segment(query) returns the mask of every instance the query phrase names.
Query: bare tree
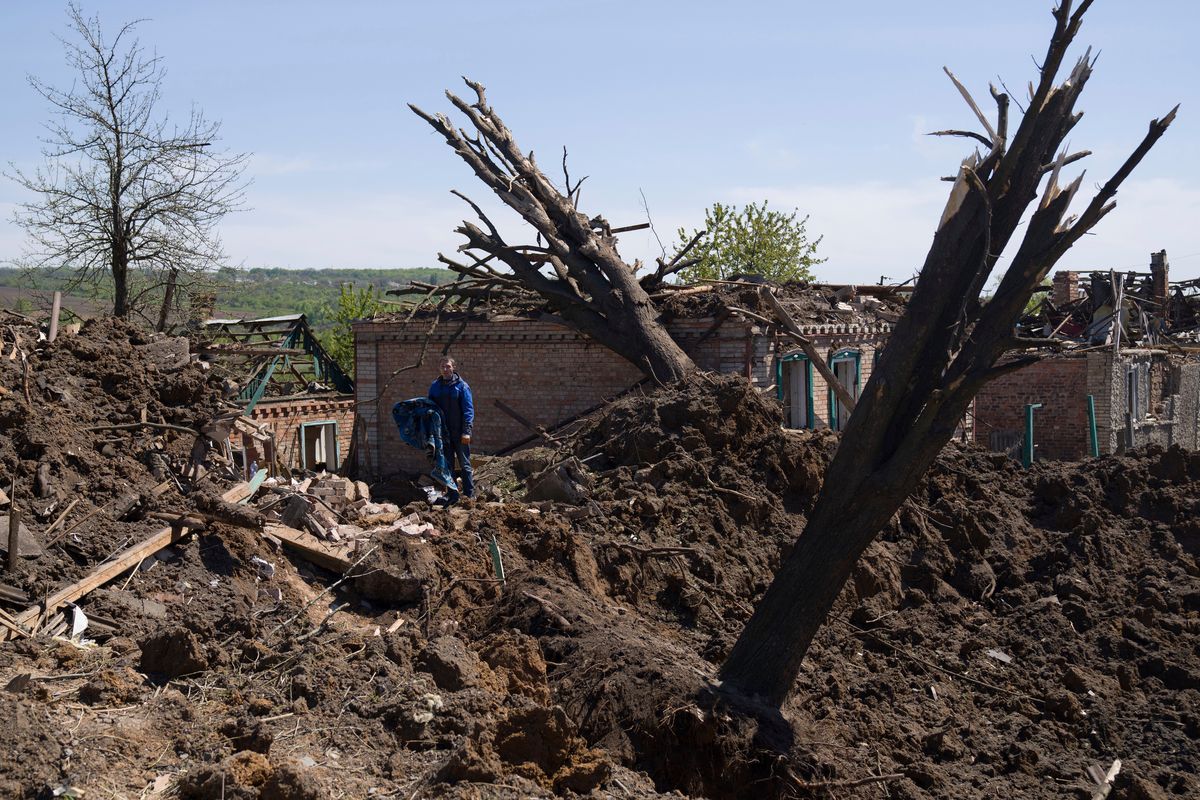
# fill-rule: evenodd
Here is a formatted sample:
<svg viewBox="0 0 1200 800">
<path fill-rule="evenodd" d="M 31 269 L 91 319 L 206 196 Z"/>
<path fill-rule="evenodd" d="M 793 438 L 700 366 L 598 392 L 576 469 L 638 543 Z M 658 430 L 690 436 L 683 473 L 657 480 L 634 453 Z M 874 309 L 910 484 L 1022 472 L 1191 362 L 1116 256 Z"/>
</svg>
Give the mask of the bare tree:
<svg viewBox="0 0 1200 800">
<path fill-rule="evenodd" d="M 1033 292 L 1064 253 L 1114 208 L 1116 191 L 1174 119 L 1175 110 L 1150 124 L 1148 135 L 1077 217 L 1066 214 L 1083 176 L 1063 187 L 1059 170 L 1087 154 L 1059 151 L 1081 114 L 1073 110 L 1095 64 L 1087 52 L 1058 86 L 1057 74 L 1091 0 L 1084 0 L 1073 13 L 1071 0 L 1063 0 L 1054 11 L 1054 32 L 1017 132 L 1009 138 L 1009 97 L 991 88 L 997 108 L 995 125 L 984 115 L 965 88 L 950 75 L 982 126 L 984 132 L 948 131 L 938 133 L 970 136 L 988 148 L 964 160 L 906 311 L 896 327 L 852 415 L 807 525 L 720 670 L 725 688 L 781 705 L 792 687 L 809 646 L 850 575 L 856 561 L 910 493 L 954 431 L 975 394 L 987 381 L 1029 364 L 1048 340 L 1015 338 L 1014 325 Z M 1014 237 L 1024 213 L 1037 200 L 995 294 L 985 302 L 979 295 L 999 258 Z M 1002 356 L 1015 350 L 1022 353 L 998 365 Z"/>
<path fill-rule="evenodd" d="M 29 83 L 54 108 L 42 154 L 46 163 L 31 174 L 12 166 L 12 178 L 38 197 L 20 206 L 14 218 L 30 238 L 25 260 L 28 266 L 70 272 L 72 285 L 113 283 L 113 314 L 125 318 L 140 304 L 152 299 L 160 304 L 158 317 L 165 325 L 165 314 L 194 276 L 217 265 L 224 258 L 215 225 L 242 202 L 245 155 L 214 151 L 221 127 L 194 108 L 183 125 L 174 124 L 161 106 L 161 92 L 165 71 L 160 56 L 147 54 L 133 36 L 137 21 L 122 26 L 111 42 L 105 40 L 98 17 L 85 18 L 75 4 L 69 6 L 70 26 L 78 41 L 63 40 L 67 62 L 79 78 L 67 89 L 58 89 L 32 76 Z"/>
<path fill-rule="evenodd" d="M 634 268 L 619 257 L 613 228 L 600 216 L 589 218 L 577 209 L 580 181 L 572 186 L 563 156 L 565 191 L 560 191 L 539 169 L 532 153 L 524 154 L 501 119 L 487 103 L 483 85 L 465 80 L 477 97 L 472 104 L 447 91 L 448 99 L 468 120 L 474 133 L 458 129 L 444 114 L 430 115 L 413 105 L 409 107 L 431 125 L 494 193 L 536 230 L 539 243 L 511 246 L 478 206 L 456 190 L 455 194 L 471 205 L 485 228 L 465 220 L 458 230 L 467 240 L 459 249 L 470 261 L 464 264 L 439 254 L 439 261 L 472 280 L 472 285 L 452 288 L 461 295 L 517 290 L 535 293 L 574 327 L 638 366 L 645 374 L 661 382 L 679 379 L 697 368 L 658 321 L 658 313 L 645 287 L 686 265 L 682 252 L 639 281 Z M 497 265 L 507 266 L 512 273 L 499 272 Z"/>
</svg>

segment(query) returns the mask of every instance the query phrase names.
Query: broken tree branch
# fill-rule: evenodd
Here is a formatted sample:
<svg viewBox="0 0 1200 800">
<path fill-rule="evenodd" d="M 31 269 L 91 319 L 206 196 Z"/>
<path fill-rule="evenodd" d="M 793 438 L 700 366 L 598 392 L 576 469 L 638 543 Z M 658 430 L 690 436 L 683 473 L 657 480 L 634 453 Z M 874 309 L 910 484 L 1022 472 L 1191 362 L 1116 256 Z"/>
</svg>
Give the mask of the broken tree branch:
<svg viewBox="0 0 1200 800">
<path fill-rule="evenodd" d="M 947 130 L 935 131 L 927 133 L 928 136 L 947 136 L 966 137 L 975 139 L 990 148 L 993 146 L 992 142 L 980 134 L 970 131 L 949 129 Z"/>
<path fill-rule="evenodd" d="M 658 323 L 658 314 L 633 268 L 622 260 L 616 249 L 616 233 L 648 227 L 643 224 L 614 228 L 601 216 L 588 217 L 577 209 L 579 183 L 572 186 L 568 173 L 566 195 L 554 186 L 530 155 L 520 149 L 512 133 L 487 102 L 483 85 L 464 78 L 477 97 L 472 104 L 448 91 L 447 99 L 470 123 L 461 130 L 444 114 L 430 114 L 410 104 L 410 108 L 444 138 L 445 142 L 500 199 L 524 219 L 538 234 L 538 247 L 515 248 L 506 243 L 475 203 L 470 203 L 488 230 L 465 221 L 456 230 L 467 239 L 460 252 L 477 252 L 505 264 L 524 288 L 537 294 L 555 314 L 658 380 L 675 380 L 696 370 L 695 364 Z M 545 265 L 552 267 L 552 275 L 542 271 Z"/>
<path fill-rule="evenodd" d="M 998 138 L 995 130 L 988 119 L 983 113 L 967 89 L 948 68 L 942 67 L 945 73 L 953 83 L 986 131 L 987 137 L 978 137 L 990 150 Z"/>
<path fill-rule="evenodd" d="M 534 424 L 521 415 L 498 398 L 494 398 L 493 402 L 495 406 L 531 432 L 541 437 L 551 444 L 557 444 L 560 440 L 548 433 L 545 428 Z"/>
</svg>

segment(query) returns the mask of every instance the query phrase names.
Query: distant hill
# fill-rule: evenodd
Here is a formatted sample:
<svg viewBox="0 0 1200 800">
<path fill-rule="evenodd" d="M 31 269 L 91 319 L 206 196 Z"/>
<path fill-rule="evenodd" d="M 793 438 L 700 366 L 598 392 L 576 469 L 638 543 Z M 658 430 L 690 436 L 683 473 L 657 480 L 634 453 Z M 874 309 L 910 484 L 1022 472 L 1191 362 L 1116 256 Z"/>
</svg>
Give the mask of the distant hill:
<svg viewBox="0 0 1200 800">
<path fill-rule="evenodd" d="M 326 320 L 323 308 L 336 303 L 340 285 L 350 283 L 359 289 L 371 284 L 382 291 L 405 286 L 413 280 L 429 283 L 448 283 L 455 275 L 447 269 L 360 269 L 347 268 L 298 270 L 277 268 L 254 268 L 247 270 L 223 270 L 216 274 L 220 287 L 217 294 L 218 313 L 233 316 L 267 316 L 297 312 L 306 314 L 313 326 L 319 328 Z"/>
<path fill-rule="evenodd" d="M 309 269 L 253 268 L 249 269 L 221 269 L 213 275 L 217 285 L 216 313 L 221 316 L 242 317 L 305 313 L 315 328 L 319 328 L 326 322 L 325 307 L 336 303 L 340 286 L 348 282 L 359 288 L 372 285 L 383 291 L 404 286 L 413 280 L 439 284 L 449 282 L 455 276 L 450 270 L 429 268 L 403 269 L 357 269 L 353 268 Z M 11 268 L 0 268 L 0 304 L 19 310 L 36 308 L 46 303 L 44 293 L 65 288 L 68 278 L 44 272 L 31 275 L 22 270 Z M 107 307 L 108 288 L 102 286 L 88 291 L 76 290 L 69 307 L 101 311 Z"/>
</svg>

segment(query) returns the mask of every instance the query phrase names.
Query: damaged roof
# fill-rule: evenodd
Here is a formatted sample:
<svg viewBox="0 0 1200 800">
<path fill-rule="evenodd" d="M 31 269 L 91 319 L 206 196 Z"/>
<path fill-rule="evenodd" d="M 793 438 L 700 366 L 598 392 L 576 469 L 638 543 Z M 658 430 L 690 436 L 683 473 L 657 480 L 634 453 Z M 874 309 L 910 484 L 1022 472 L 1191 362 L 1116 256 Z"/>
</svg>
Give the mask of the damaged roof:
<svg viewBox="0 0 1200 800">
<path fill-rule="evenodd" d="M 896 322 L 903 312 L 911 287 L 902 285 L 844 285 L 820 283 L 798 283 L 774 284 L 752 276 L 744 280 L 706 281 L 695 284 L 665 285 L 650 295 L 666 322 L 678 319 L 709 319 L 725 316 L 738 308 L 765 314 L 758 292 L 762 286 L 769 286 L 797 323 L 803 327 L 822 325 L 871 326 Z M 494 321 L 517 318 L 540 317 L 554 312 L 539 298 L 523 303 L 513 302 L 511 296 L 496 299 L 474 298 L 464 304 L 445 303 L 442 299 L 428 296 L 414 300 L 411 306 L 402 310 L 381 313 L 373 318 L 373 322 L 405 322 L 437 316 L 443 319 Z M 389 291 L 393 296 L 416 294 L 411 288 Z"/>
<path fill-rule="evenodd" d="M 250 319 L 211 319 L 205 322 L 200 334 L 201 342 L 195 349 L 223 377 L 237 385 L 237 399 L 246 405 L 244 413 L 249 414 L 260 400 L 316 393 L 353 394 L 354 380 L 321 346 L 303 313 Z"/>
<path fill-rule="evenodd" d="M 1200 281 L 1169 282 L 1166 252 L 1153 253 L 1150 272 L 1101 270 L 1091 271 L 1061 271 L 1055 274 L 1052 287 L 1046 287 L 1047 295 L 1018 324 L 1019 334 L 1055 339 L 1083 347 L 1111 344 L 1118 346 L 1166 348 L 1182 352 L 1194 352 L 1200 342 Z"/>
</svg>

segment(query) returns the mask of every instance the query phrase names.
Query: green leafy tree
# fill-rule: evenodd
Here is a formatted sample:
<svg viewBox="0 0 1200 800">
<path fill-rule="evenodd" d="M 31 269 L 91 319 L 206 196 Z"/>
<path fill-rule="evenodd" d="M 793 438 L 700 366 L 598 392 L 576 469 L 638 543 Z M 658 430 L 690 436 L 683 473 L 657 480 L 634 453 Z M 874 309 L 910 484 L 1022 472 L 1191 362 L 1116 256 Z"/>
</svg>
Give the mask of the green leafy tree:
<svg viewBox="0 0 1200 800">
<path fill-rule="evenodd" d="M 379 292 L 375 286 L 369 285 L 357 290 L 352 283 L 341 283 L 337 305 L 327 305 L 320 310 L 323 317 L 332 321 L 331 326 L 317 335 L 321 345 L 339 365 L 353 373 L 355 362 L 354 340 L 352 326 L 355 322 L 372 317 L 384 308 Z"/>
<path fill-rule="evenodd" d="M 705 212 L 705 234 L 687 254 L 696 262 L 678 273 L 686 283 L 706 279 L 727 279 L 738 274 L 756 274 L 774 282 L 809 281 L 813 278 L 810 268 L 826 260 L 815 255 L 823 236 L 811 241 L 806 230 L 807 216 L 800 218 L 797 209 L 788 214 L 770 209 L 765 201 L 760 205 L 752 203 L 742 208 L 717 203 Z M 680 227 L 678 253 L 703 233 L 697 230 L 689 234 Z"/>
</svg>

